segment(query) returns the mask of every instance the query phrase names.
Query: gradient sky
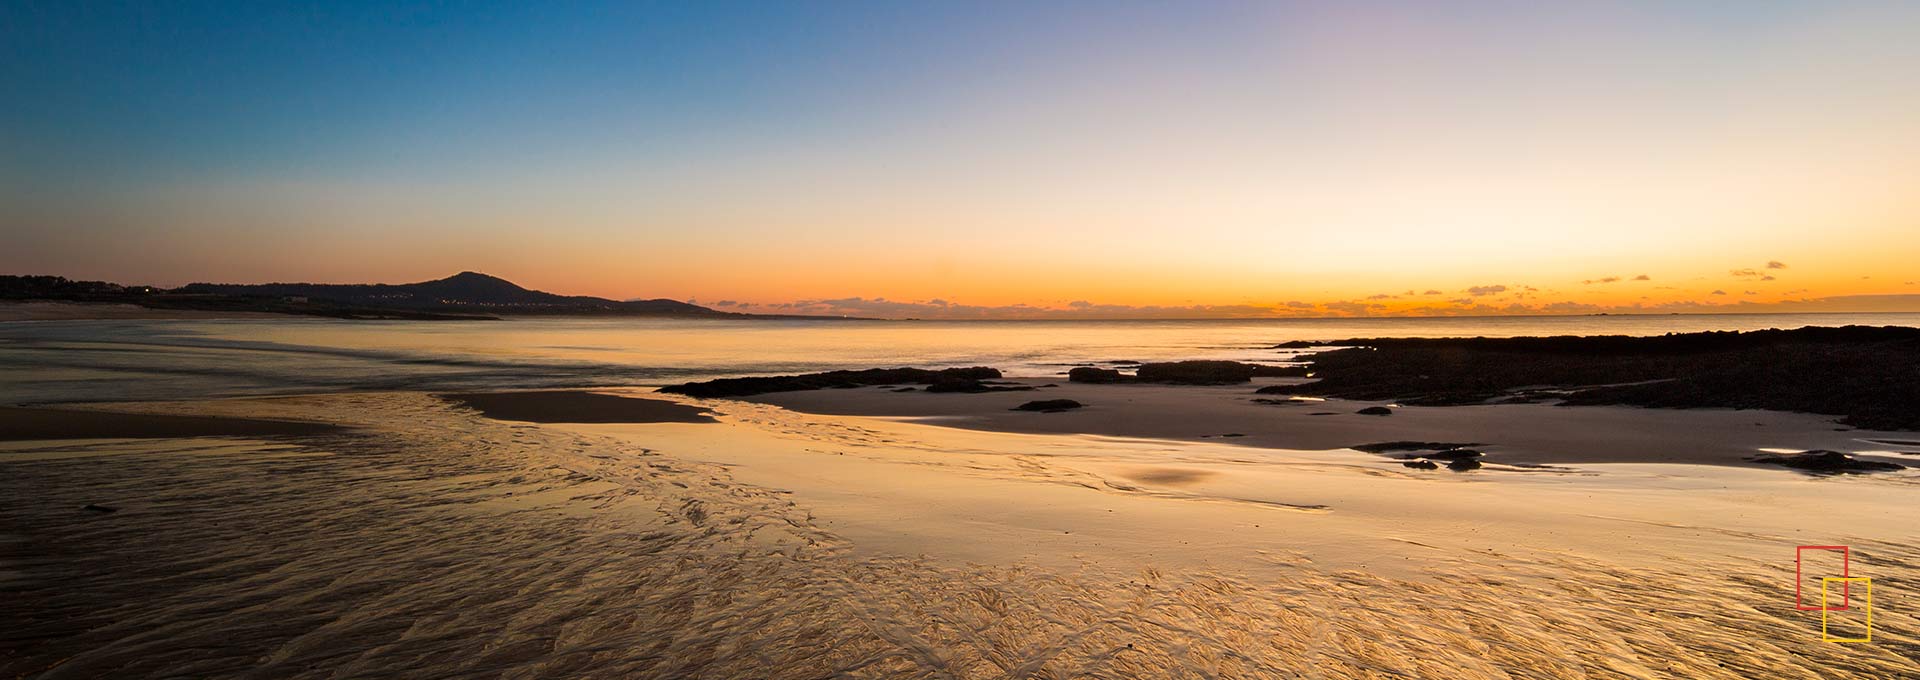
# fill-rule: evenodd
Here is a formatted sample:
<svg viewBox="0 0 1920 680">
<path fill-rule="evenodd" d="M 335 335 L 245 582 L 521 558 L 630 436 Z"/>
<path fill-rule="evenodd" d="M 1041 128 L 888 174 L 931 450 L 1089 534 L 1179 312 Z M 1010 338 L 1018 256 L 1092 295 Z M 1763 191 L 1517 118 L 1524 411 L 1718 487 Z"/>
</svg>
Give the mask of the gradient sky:
<svg viewBox="0 0 1920 680">
<path fill-rule="evenodd" d="M 730 309 L 922 316 L 1235 316 L 1713 309 L 1920 309 L 1920 2 L 1778 2 L 872 3 L 14 2 L 0 9 L 0 271 L 163 285 L 198 281 L 404 282 L 476 269 L 556 293 L 689 299 Z"/>
</svg>

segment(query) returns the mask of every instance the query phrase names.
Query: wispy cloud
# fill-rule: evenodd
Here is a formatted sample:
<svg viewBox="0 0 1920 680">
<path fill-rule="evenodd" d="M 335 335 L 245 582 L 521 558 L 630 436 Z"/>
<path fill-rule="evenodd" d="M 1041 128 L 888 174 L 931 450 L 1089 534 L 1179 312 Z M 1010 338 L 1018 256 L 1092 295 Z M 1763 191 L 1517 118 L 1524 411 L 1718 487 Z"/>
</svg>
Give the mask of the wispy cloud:
<svg viewBox="0 0 1920 680">
<path fill-rule="evenodd" d="M 1508 286 L 1500 284 L 1475 286 L 1465 289 L 1466 294 L 1477 297 L 1497 294 L 1509 290 Z"/>
</svg>

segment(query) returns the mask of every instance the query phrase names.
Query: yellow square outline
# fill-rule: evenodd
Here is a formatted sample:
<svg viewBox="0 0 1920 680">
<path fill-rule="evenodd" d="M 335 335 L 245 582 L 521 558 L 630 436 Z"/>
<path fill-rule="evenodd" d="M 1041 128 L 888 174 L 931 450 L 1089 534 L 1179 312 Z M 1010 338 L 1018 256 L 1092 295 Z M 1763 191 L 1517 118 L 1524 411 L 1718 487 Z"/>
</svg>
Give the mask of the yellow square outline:
<svg viewBox="0 0 1920 680">
<path fill-rule="evenodd" d="M 1823 577 L 1821 589 L 1822 627 L 1822 642 L 1848 643 L 1871 642 L 1872 638 L 1872 628 L 1871 577 Z M 1860 638 L 1835 638 L 1830 636 L 1828 632 L 1828 612 L 1827 601 L 1828 585 L 1832 582 L 1862 582 L 1866 585 L 1863 600 L 1866 616 L 1866 637 Z"/>
</svg>

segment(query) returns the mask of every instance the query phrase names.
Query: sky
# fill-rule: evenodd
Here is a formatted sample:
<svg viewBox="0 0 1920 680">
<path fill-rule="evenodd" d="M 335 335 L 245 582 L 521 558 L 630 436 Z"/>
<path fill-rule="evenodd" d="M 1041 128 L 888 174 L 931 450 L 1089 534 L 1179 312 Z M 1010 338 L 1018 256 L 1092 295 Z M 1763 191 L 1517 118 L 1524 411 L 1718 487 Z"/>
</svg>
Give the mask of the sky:
<svg viewBox="0 0 1920 680">
<path fill-rule="evenodd" d="M 1027 2 L 512 3 L 230 2 L 122 3 L 14 0 L 0 9 L 0 271 L 169 286 L 192 282 L 408 282 L 475 269 L 542 290 L 620 298 L 676 298 L 724 309 L 928 317 L 1348 316 L 1625 311 L 1920 311 L 1920 3 L 1908 2 Z"/>
</svg>

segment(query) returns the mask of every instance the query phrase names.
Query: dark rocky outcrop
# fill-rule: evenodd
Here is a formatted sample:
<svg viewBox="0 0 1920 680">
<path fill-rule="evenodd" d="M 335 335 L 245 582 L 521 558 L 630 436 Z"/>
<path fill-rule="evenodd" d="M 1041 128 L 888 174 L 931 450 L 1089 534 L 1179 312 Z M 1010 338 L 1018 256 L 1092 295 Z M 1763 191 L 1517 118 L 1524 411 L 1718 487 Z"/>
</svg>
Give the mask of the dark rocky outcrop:
<svg viewBox="0 0 1920 680">
<path fill-rule="evenodd" d="M 1189 361 L 1146 363 L 1139 365 L 1134 375 L 1123 374 L 1116 370 L 1087 366 L 1071 369 L 1068 374 L 1070 381 L 1097 384 L 1127 383 L 1131 382 L 1196 385 L 1217 385 L 1249 382 L 1253 377 L 1294 377 L 1306 375 L 1306 368 L 1299 366 L 1270 366 L 1218 360 L 1193 360 Z"/>
<path fill-rule="evenodd" d="M 703 398 L 738 397 L 769 393 L 823 389 L 843 385 L 921 384 L 929 386 L 927 391 L 935 391 L 932 386 L 944 382 L 958 388 L 950 391 L 971 391 L 976 384 L 982 392 L 1002 389 L 979 384 L 980 380 L 1001 378 L 1001 372 L 989 366 L 935 370 L 911 368 L 873 369 L 853 371 L 845 370 L 787 376 L 728 378 L 664 387 L 659 391 Z"/>
<path fill-rule="evenodd" d="M 1382 416 L 1394 415 L 1392 409 L 1380 406 L 1373 406 L 1360 409 L 1356 413 L 1361 415 Z"/>
<path fill-rule="evenodd" d="M 1450 461 L 1446 464 L 1448 469 L 1458 472 L 1480 469 L 1483 465 L 1480 461 L 1474 458 L 1463 458 Z"/>
<path fill-rule="evenodd" d="M 1458 460 L 1476 459 L 1482 457 L 1484 453 L 1474 450 L 1461 448 L 1457 448 L 1424 454 L 1422 457 L 1434 460 L 1445 460 L 1449 461 Z"/>
<path fill-rule="evenodd" d="M 1032 391 L 1034 387 L 1013 383 L 989 382 L 961 377 L 942 377 L 929 384 L 924 391 L 931 393 L 979 393 L 1005 391 Z"/>
<path fill-rule="evenodd" d="M 1762 456 L 1749 459 L 1755 462 L 1782 466 L 1811 472 L 1831 474 L 1888 471 L 1906 469 L 1903 465 L 1887 462 L 1860 460 L 1844 453 L 1826 450 L 1811 450 L 1799 454 Z"/>
<path fill-rule="evenodd" d="M 1050 400 L 1037 400 L 1024 403 L 1010 410 L 1050 413 L 1059 412 L 1081 408 L 1085 405 L 1072 399 L 1052 399 Z"/>
<path fill-rule="evenodd" d="M 1440 451 L 1478 446 L 1478 443 L 1460 443 L 1409 441 L 1391 441 L 1376 443 L 1356 445 L 1347 448 L 1370 453 L 1382 453 L 1398 451 Z"/>
<path fill-rule="evenodd" d="M 1069 381 L 1074 382 L 1096 384 L 1110 384 L 1136 381 L 1134 377 L 1123 374 L 1116 370 L 1091 367 L 1078 367 L 1071 369 L 1068 373 Z"/>
<path fill-rule="evenodd" d="M 1195 360 L 1174 362 L 1142 364 L 1137 372 L 1138 379 L 1143 382 L 1206 385 L 1240 383 L 1250 381 L 1257 369 L 1255 365 L 1230 361 Z"/>
<path fill-rule="evenodd" d="M 1410 460 L 1402 463 L 1404 467 L 1417 469 L 1434 470 L 1438 468 L 1438 464 L 1428 460 Z"/>
<path fill-rule="evenodd" d="M 1735 332 L 1706 332 L 1644 337 L 1615 336 L 1490 338 L 1389 338 L 1351 339 L 1312 344 L 1336 348 L 1313 355 L 1316 382 L 1295 386 L 1295 394 L 1433 406 L 1477 404 L 1510 397 L 1523 388 L 1568 405 L 1629 405 L 1660 408 L 1751 408 L 1842 416 L 1841 423 L 1865 429 L 1920 430 L 1920 344 L 1920 328 L 1845 326 Z"/>
</svg>

